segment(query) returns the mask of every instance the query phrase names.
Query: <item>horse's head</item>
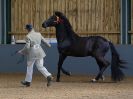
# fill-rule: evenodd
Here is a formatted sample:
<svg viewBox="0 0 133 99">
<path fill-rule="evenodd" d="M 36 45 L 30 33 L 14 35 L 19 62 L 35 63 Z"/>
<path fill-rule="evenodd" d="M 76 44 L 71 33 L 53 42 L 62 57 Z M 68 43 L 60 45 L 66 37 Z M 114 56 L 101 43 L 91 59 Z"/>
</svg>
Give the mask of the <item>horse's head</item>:
<svg viewBox="0 0 133 99">
<path fill-rule="evenodd" d="M 50 16 L 47 20 L 43 22 L 42 27 L 46 28 L 47 27 L 52 27 L 57 25 L 61 23 L 63 23 L 63 19 L 61 17 L 64 15 L 60 12 L 56 11 L 53 16 Z"/>
</svg>

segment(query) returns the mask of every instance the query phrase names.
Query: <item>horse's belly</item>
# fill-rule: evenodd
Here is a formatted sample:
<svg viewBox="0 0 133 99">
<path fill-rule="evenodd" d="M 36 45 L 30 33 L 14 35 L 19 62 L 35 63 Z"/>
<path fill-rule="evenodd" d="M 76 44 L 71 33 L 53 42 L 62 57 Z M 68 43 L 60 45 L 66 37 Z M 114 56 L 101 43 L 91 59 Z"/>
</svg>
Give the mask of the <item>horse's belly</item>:
<svg viewBox="0 0 133 99">
<path fill-rule="evenodd" d="M 71 51 L 73 50 L 67 52 L 68 57 L 69 56 L 82 57 L 89 56 L 88 52 L 87 52 L 83 50 L 75 50 Z"/>
</svg>

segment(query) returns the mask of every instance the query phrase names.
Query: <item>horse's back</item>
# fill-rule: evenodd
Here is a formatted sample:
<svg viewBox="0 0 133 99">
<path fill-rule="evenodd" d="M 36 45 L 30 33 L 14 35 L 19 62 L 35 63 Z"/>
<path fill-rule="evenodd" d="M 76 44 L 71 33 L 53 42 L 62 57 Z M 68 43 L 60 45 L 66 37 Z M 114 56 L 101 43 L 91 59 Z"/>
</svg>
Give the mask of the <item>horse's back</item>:
<svg viewBox="0 0 133 99">
<path fill-rule="evenodd" d="M 104 38 L 100 36 L 92 36 L 88 37 L 83 37 L 77 38 L 79 39 L 74 42 L 69 50 L 69 52 L 73 52 L 70 54 L 73 56 L 78 56 L 82 57 L 87 56 L 94 56 L 92 55 L 96 53 L 97 54 L 101 54 L 101 55 L 105 54 L 108 50 L 109 49 L 109 45 L 108 41 Z"/>
<path fill-rule="evenodd" d="M 104 56 L 105 55 L 109 48 L 109 44 L 108 40 L 103 37 L 99 36 L 90 36 L 88 39 L 87 49 L 89 49 L 89 51 L 91 54 L 92 52 L 95 57 L 95 55 Z"/>
</svg>

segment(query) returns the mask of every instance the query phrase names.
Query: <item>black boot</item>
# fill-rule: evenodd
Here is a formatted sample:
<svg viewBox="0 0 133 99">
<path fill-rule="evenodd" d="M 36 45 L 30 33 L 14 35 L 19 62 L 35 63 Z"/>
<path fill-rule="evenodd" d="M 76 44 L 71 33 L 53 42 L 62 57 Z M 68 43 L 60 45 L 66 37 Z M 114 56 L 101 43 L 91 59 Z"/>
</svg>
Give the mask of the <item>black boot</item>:
<svg viewBox="0 0 133 99">
<path fill-rule="evenodd" d="M 25 87 L 30 87 L 30 82 L 25 81 L 21 81 L 21 84 L 27 86 Z"/>
<path fill-rule="evenodd" d="M 53 76 L 48 76 L 47 79 L 47 87 L 49 87 L 51 85 L 52 77 Z"/>
</svg>

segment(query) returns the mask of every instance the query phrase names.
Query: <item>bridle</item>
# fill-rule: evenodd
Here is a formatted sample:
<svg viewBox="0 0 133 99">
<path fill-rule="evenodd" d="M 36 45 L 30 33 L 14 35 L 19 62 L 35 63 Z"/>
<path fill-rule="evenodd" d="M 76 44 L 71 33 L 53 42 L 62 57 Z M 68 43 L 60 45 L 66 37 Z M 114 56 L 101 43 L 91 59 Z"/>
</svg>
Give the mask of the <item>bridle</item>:
<svg viewBox="0 0 133 99">
<path fill-rule="evenodd" d="M 57 16 L 56 17 L 57 20 L 53 22 L 55 22 L 57 24 L 65 22 L 60 18 Z"/>
</svg>

